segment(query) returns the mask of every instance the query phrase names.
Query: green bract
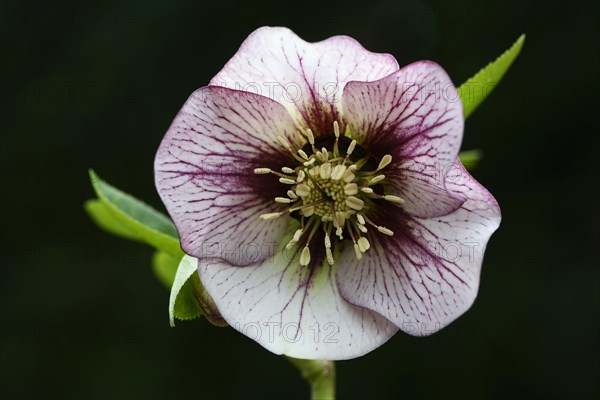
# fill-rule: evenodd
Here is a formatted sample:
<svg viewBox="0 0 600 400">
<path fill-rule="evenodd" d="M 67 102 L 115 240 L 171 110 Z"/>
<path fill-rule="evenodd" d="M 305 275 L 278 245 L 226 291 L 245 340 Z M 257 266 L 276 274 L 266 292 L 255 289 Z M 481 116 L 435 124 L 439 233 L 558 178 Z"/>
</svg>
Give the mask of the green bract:
<svg viewBox="0 0 600 400">
<path fill-rule="evenodd" d="M 105 182 L 98 177 L 93 170 L 90 170 L 90 179 L 100 202 L 105 207 L 103 208 L 96 204 L 86 206 L 86 210 L 99 225 L 112 233 L 116 233 L 127 238 L 145 243 L 164 251 L 176 257 L 182 257 L 183 253 L 180 247 L 177 233 L 173 224 L 168 218 L 151 207 Z"/>
<path fill-rule="evenodd" d="M 171 290 L 169 305 L 169 313 L 170 325 L 174 327 L 174 318 L 185 320 L 193 319 L 199 317 L 202 313 L 199 302 L 199 294 L 202 289 L 197 271 L 197 259 L 186 255 L 180 261 Z"/>
<path fill-rule="evenodd" d="M 197 274 L 193 274 L 195 269 L 184 268 L 180 273 L 177 266 L 189 267 L 191 257 L 185 258 L 179 244 L 179 240 L 174 225 L 166 216 L 141 201 L 101 180 L 94 171 L 90 170 L 90 178 L 98 198 L 89 200 L 84 203 L 84 208 L 92 220 L 103 229 L 117 236 L 151 245 L 158 250 L 154 255 L 152 262 L 154 272 L 158 279 L 169 288 L 172 286 L 172 303 L 170 307 L 170 320 L 173 325 L 173 317 L 184 320 L 195 318 L 202 314 L 197 302 L 198 294 L 201 288 Z"/>
</svg>

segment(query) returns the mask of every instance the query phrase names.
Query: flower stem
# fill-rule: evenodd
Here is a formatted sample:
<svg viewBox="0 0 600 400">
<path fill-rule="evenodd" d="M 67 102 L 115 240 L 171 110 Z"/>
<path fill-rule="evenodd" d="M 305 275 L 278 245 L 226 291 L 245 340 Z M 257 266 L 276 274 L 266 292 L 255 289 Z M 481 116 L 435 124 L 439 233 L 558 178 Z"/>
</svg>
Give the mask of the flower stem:
<svg viewBox="0 0 600 400">
<path fill-rule="evenodd" d="M 296 359 L 288 356 L 284 357 L 297 368 L 301 372 L 302 376 L 311 386 L 311 400 L 335 400 L 335 364 L 333 361 L 321 360 L 310 360 Z"/>
</svg>

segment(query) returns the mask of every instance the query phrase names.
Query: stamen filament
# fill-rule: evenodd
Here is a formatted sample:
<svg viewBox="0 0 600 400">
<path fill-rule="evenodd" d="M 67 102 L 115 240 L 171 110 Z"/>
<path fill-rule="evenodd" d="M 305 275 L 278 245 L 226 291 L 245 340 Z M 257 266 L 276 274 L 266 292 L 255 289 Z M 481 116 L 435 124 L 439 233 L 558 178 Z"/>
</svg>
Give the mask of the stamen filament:
<svg viewBox="0 0 600 400">
<path fill-rule="evenodd" d="M 333 125 L 334 129 L 334 133 L 335 139 L 333 150 L 334 157 L 338 157 L 340 153 L 339 152 L 339 140 L 340 134 L 339 125 L 337 121 L 334 121 Z"/>
</svg>

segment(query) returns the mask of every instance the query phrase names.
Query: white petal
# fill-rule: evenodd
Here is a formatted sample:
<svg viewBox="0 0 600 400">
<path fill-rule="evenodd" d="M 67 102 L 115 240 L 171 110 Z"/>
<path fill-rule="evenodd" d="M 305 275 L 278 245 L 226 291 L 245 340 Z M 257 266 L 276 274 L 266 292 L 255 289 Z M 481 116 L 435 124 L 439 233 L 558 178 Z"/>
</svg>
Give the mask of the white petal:
<svg viewBox="0 0 600 400">
<path fill-rule="evenodd" d="M 386 184 L 390 186 L 390 192 L 405 199 L 404 210 L 418 217 L 428 217 L 444 215 L 457 209 L 465 199 L 447 192 L 445 185 L 445 177 L 453 166 L 462 141 L 464 120 L 461 101 L 452 82 L 444 70 L 434 62 L 422 61 L 407 66 L 389 76 L 374 82 L 351 82 L 346 86 L 343 96 L 344 114 L 354 137 L 380 160 L 390 153 L 394 161 L 385 168 Z"/>
<path fill-rule="evenodd" d="M 268 168 L 279 171 L 282 166 L 290 163 L 291 156 L 277 140 L 276 136 L 285 136 L 290 143 L 295 143 L 297 132 L 293 120 L 281 105 L 267 98 L 248 93 L 242 93 L 223 88 L 207 87 L 198 90 L 192 94 L 177 116 L 163 139 L 155 159 L 155 182 L 160 196 L 176 226 L 185 252 L 198 258 L 212 257 L 221 258 L 236 265 L 247 265 L 261 260 L 249 256 L 239 249 L 249 245 L 277 243 L 285 231 L 286 223 L 282 218 L 269 221 L 260 220 L 259 215 L 280 211 L 273 199 L 286 193 L 275 175 L 255 175 L 255 168 Z"/>
<path fill-rule="evenodd" d="M 210 84 L 258 93 L 278 101 L 287 108 L 300 126 L 313 129 L 315 135 L 327 133 L 333 134 L 333 122 L 341 119 L 341 111 L 340 98 L 344 87 L 348 81 L 372 81 L 388 75 L 398 69 L 398 64 L 391 55 L 368 52 L 355 40 L 346 36 L 337 36 L 315 43 L 307 43 L 287 28 L 275 27 L 263 27 L 253 32 L 244 42 L 238 51 L 219 73 L 211 80 Z"/>
<path fill-rule="evenodd" d="M 335 281 L 335 270 L 324 261 L 322 255 L 307 267 L 300 267 L 297 262 L 297 248 L 288 252 L 279 252 L 262 263 L 245 267 L 236 267 L 220 262 L 206 260 L 200 261 L 199 270 L 202 284 L 213 298 L 223 317 L 230 325 L 274 353 L 305 359 L 348 359 L 361 356 L 383 344 L 396 332 L 397 328 L 378 314 L 363 308 L 350 305 L 340 297 Z M 295 262 L 288 261 L 295 254 Z"/>
<path fill-rule="evenodd" d="M 493 196 L 461 167 L 458 167 L 464 172 L 448 183 L 448 187 L 469 199 L 457 211 L 446 216 L 427 219 L 386 214 L 385 221 L 395 233 L 391 238 L 371 235 L 371 249 L 365 253 L 362 262 L 357 262 L 351 253 L 343 252 L 339 261 L 338 282 L 341 294 L 351 303 L 374 310 L 393 322 L 403 331 L 418 336 L 431 334 L 452 322 L 471 306 L 477 294 L 482 261 L 487 242 L 500 223 L 500 210 Z"/>
</svg>

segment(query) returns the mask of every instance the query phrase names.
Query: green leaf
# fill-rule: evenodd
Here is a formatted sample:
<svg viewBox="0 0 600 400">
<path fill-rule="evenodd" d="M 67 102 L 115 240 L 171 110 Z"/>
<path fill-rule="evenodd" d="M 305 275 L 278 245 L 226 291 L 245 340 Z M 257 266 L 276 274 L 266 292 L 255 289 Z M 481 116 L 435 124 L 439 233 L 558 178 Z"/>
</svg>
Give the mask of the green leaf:
<svg viewBox="0 0 600 400">
<path fill-rule="evenodd" d="M 101 228 L 111 234 L 131 240 L 139 240 L 138 236 L 135 232 L 119 222 L 113 215 L 110 209 L 101 201 L 97 199 L 89 199 L 84 204 L 84 208 L 90 218 Z"/>
<path fill-rule="evenodd" d="M 86 211 L 95 213 L 92 219 L 104 229 L 121 236 L 146 243 L 158 249 L 166 252 L 177 259 L 181 258 L 184 254 L 181 250 L 176 230 L 172 222 L 165 216 L 144 203 L 106 183 L 97 176 L 94 171 L 90 169 L 90 178 L 95 191 L 99 199 L 106 208 L 102 211 L 97 205 L 87 206 Z"/>
<path fill-rule="evenodd" d="M 169 305 L 169 315 L 170 325 L 174 327 L 174 319 L 187 320 L 193 319 L 203 315 L 198 300 L 202 289 L 197 271 L 197 259 L 189 256 L 185 255 L 179 264 L 171 290 Z"/>
<path fill-rule="evenodd" d="M 158 251 L 154 253 L 152 260 L 152 264 L 153 270 L 157 279 L 165 285 L 169 289 L 172 287 L 177 269 L 181 259 L 176 258 L 172 256 L 168 253 L 162 251 Z"/>
<path fill-rule="evenodd" d="M 458 91 L 463 103 L 464 118 L 467 119 L 470 114 L 476 109 L 491 92 L 500 81 L 519 54 L 523 46 L 525 39 L 525 34 L 522 34 L 510 48 L 494 61 L 489 64 L 468 80 L 459 87 Z"/>
<path fill-rule="evenodd" d="M 482 151 L 475 149 L 473 150 L 464 151 L 460 152 L 458 156 L 461 162 L 465 167 L 469 171 L 473 171 L 479 163 L 483 155 Z"/>
</svg>

